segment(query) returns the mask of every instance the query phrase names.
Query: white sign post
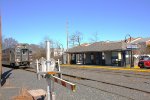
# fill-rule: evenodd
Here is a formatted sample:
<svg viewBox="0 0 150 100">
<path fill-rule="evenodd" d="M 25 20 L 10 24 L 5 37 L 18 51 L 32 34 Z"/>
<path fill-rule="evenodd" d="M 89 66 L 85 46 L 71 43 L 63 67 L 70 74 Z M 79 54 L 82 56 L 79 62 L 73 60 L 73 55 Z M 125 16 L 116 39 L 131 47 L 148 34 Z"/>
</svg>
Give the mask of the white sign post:
<svg viewBox="0 0 150 100">
<path fill-rule="evenodd" d="M 51 66 L 52 61 L 51 63 L 50 58 L 51 54 L 50 47 L 50 41 L 46 41 L 46 58 L 47 62 L 46 60 L 47 67 L 47 71 L 54 71 L 54 66 Z M 47 90 L 47 94 L 48 96 L 47 95 L 48 100 L 55 100 L 54 89 L 54 83 L 51 79 L 52 75 L 51 74 L 49 85 L 48 83 Z"/>
</svg>

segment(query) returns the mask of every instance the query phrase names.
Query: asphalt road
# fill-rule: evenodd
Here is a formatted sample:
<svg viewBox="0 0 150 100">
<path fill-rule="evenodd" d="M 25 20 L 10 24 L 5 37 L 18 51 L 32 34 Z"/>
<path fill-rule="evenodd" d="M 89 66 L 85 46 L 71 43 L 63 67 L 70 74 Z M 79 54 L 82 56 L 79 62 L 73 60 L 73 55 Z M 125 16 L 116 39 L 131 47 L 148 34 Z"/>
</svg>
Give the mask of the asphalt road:
<svg viewBox="0 0 150 100">
<path fill-rule="evenodd" d="M 78 77 L 63 76 L 63 79 L 65 79 L 76 84 L 76 92 L 73 92 L 60 85 L 56 84 L 55 83 L 54 90 L 54 91 L 56 95 L 56 100 L 150 100 L 150 80 L 148 79 L 150 74 L 148 73 L 133 72 L 123 71 L 114 71 L 99 69 L 86 70 L 80 69 L 74 69 L 66 67 L 65 69 L 64 67 L 60 69 L 63 73 L 73 75 Z M 14 69 L 3 67 L 3 71 L 5 75 L 4 83 L 0 90 L 0 100 L 9 100 L 13 98 L 11 97 L 18 95 L 21 88 L 34 89 L 42 89 L 46 90 L 47 84 L 46 80 L 44 78 L 40 80 L 37 80 L 37 77 L 35 73 L 30 72 L 20 69 Z M 80 77 L 84 77 L 85 79 L 80 78 Z"/>
</svg>

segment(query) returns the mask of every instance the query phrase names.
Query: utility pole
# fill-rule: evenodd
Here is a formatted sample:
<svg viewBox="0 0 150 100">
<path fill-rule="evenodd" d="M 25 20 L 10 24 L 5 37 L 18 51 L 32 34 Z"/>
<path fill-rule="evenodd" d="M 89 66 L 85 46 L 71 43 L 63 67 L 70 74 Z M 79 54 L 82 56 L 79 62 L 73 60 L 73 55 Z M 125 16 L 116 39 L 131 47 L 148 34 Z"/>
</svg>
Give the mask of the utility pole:
<svg viewBox="0 0 150 100">
<path fill-rule="evenodd" d="M 68 44 L 69 46 L 69 41 L 68 43 L 69 39 L 69 35 L 68 30 L 68 21 L 67 19 L 66 25 L 66 29 L 67 41 L 67 52 L 69 47 Z M 67 63 L 70 64 L 70 58 L 68 53 L 67 56 Z"/>
<path fill-rule="evenodd" d="M 2 35 L 1 22 L 1 13 L 0 15 L 0 81 L 2 78 Z"/>
<path fill-rule="evenodd" d="M 67 19 L 66 25 L 66 29 L 67 41 L 67 51 L 68 49 L 68 44 L 69 46 L 68 40 L 69 42 L 69 38 L 68 34 L 69 36 L 68 29 L 68 21 Z"/>
</svg>

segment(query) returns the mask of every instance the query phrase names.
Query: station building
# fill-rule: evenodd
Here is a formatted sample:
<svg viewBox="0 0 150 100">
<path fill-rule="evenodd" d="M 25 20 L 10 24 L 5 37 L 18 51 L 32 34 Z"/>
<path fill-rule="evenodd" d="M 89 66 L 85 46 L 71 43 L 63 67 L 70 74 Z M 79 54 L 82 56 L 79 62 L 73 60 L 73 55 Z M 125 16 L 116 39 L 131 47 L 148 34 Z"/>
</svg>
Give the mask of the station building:
<svg viewBox="0 0 150 100">
<path fill-rule="evenodd" d="M 129 42 L 119 41 L 110 41 L 100 42 L 90 43 L 92 44 L 87 43 L 68 49 L 66 53 L 68 54 L 68 64 L 76 64 L 91 65 L 95 65 L 118 66 L 125 66 L 131 64 L 131 58 L 132 56 L 132 61 L 134 61 L 134 57 L 133 55 L 131 56 L 132 53 L 139 50 L 139 45 L 136 45 L 140 43 L 144 43 L 146 44 L 150 42 L 150 38 L 137 38 L 135 39 L 131 39 L 133 40 Z M 127 47 L 134 43 L 134 47 L 136 48 L 129 48 Z"/>
</svg>

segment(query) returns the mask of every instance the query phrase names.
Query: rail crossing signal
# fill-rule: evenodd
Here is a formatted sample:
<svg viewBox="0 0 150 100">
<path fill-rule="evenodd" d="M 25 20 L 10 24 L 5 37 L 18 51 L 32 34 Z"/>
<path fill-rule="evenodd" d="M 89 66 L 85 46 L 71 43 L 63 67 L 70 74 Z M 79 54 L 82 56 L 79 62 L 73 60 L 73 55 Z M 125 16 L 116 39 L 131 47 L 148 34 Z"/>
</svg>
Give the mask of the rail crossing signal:
<svg viewBox="0 0 150 100">
<path fill-rule="evenodd" d="M 55 59 L 50 58 L 50 42 L 48 41 L 46 41 L 46 59 L 43 58 L 39 60 L 37 60 L 37 75 L 39 80 L 41 75 L 45 77 L 47 81 L 48 85 L 47 86 L 47 99 L 50 100 L 55 100 L 54 86 L 54 82 L 55 82 L 73 91 L 74 92 L 76 88 L 76 85 L 72 83 L 62 79 L 60 69 L 59 59 L 58 61 L 53 60 Z M 57 65 L 57 70 L 58 71 L 54 71 L 54 70 Z M 60 77 L 53 76 L 56 74 L 60 75 L 58 76 Z M 57 64 L 56 63 L 57 61 Z"/>
<path fill-rule="evenodd" d="M 55 76 L 50 76 L 52 75 L 48 73 L 46 75 L 48 84 L 50 81 L 51 80 L 69 89 L 73 91 L 74 92 L 75 92 L 76 86 L 76 85 L 70 82 L 64 80 Z"/>
</svg>

